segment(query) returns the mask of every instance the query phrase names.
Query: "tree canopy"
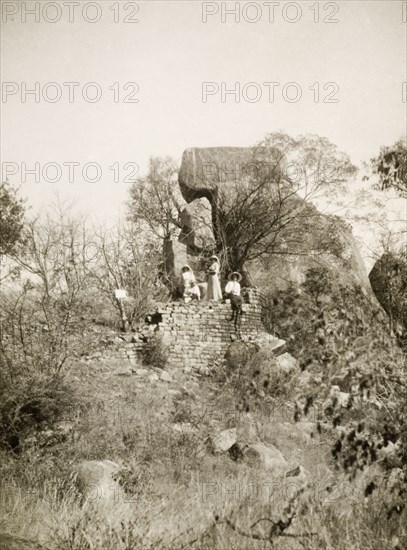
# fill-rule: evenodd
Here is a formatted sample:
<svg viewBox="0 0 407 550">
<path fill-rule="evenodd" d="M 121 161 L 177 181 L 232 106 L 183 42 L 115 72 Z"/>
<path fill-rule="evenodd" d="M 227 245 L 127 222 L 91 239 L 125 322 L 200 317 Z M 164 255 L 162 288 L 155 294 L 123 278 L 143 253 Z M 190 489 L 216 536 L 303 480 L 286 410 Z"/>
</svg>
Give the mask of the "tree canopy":
<svg viewBox="0 0 407 550">
<path fill-rule="evenodd" d="M 9 183 L 5 182 L 0 184 L 0 256 L 9 254 L 14 251 L 20 240 L 22 233 L 24 212 L 25 212 L 23 200 L 18 196 L 17 192 Z"/>
<path fill-rule="evenodd" d="M 378 175 L 378 181 L 374 187 L 381 190 L 393 189 L 401 198 L 407 198 L 407 147 L 405 139 L 401 139 L 391 146 L 385 146 L 381 147 L 379 154 L 371 159 L 370 164 L 373 174 Z"/>
</svg>

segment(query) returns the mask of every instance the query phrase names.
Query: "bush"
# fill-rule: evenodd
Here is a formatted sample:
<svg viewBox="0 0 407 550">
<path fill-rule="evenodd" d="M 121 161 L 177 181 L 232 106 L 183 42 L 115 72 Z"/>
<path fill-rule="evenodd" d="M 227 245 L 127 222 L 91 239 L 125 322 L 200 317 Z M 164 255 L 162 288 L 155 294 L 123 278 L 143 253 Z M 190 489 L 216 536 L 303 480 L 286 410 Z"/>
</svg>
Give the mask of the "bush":
<svg viewBox="0 0 407 550">
<path fill-rule="evenodd" d="M 143 348 L 142 355 L 143 363 L 148 366 L 155 367 L 160 369 L 164 369 L 167 364 L 169 355 L 168 347 L 161 335 L 154 334 L 148 341 Z"/>
<path fill-rule="evenodd" d="M 382 498 L 380 504 L 388 515 L 405 513 L 406 508 L 407 482 L 407 427 L 406 358 L 388 326 L 386 317 L 361 289 L 341 285 L 337 278 L 321 268 L 308 271 L 306 280 L 300 289 L 291 288 L 275 297 L 269 297 L 269 303 L 274 305 L 268 312 L 268 321 L 273 324 L 280 336 L 287 339 L 289 349 L 299 359 L 301 368 L 312 374 L 306 395 L 298 396 L 297 418 L 313 409 L 319 422 L 330 425 L 334 435 L 332 455 L 338 466 L 352 480 L 357 479 L 374 464 L 380 468 L 382 478 L 396 476 L 387 500 Z M 367 480 L 364 489 L 366 498 L 373 495 L 378 486 L 377 482 Z M 346 393 L 347 405 L 342 404 L 335 391 Z"/>
<path fill-rule="evenodd" d="M 17 370 L 11 377 L 6 366 L 3 370 L 3 381 L 0 392 L 0 424 L 1 428 L 0 447 L 20 453 L 24 445 L 25 440 L 42 428 L 49 428 L 71 410 L 75 403 L 74 395 L 70 387 L 65 383 L 63 378 L 57 375 L 53 376 L 36 371 L 22 372 Z"/>
</svg>

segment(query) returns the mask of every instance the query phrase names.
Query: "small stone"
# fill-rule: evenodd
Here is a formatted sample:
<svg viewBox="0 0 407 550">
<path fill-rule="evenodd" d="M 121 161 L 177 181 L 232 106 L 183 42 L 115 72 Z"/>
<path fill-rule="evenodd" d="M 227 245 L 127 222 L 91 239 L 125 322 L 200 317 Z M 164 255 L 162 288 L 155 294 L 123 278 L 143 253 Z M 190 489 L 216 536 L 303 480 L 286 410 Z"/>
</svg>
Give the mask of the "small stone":
<svg viewBox="0 0 407 550">
<path fill-rule="evenodd" d="M 237 432 L 236 428 L 231 428 L 233 429 L 224 430 L 219 433 L 214 435 L 210 437 L 210 443 L 211 449 L 214 454 L 219 454 L 227 451 L 236 443 L 237 439 Z"/>
<path fill-rule="evenodd" d="M 172 381 L 172 377 L 171 376 L 168 372 L 164 371 L 160 374 L 160 380 L 164 381 L 165 382 L 170 382 Z"/>
<path fill-rule="evenodd" d="M 125 365 L 125 366 L 118 367 L 113 373 L 114 375 L 121 376 L 128 376 L 132 375 L 132 370 L 130 366 L 129 365 Z"/>
<path fill-rule="evenodd" d="M 135 374 L 138 376 L 145 376 L 149 374 L 149 372 L 148 370 L 143 368 L 140 368 L 135 370 Z"/>
<path fill-rule="evenodd" d="M 159 378 L 157 374 L 156 373 L 152 373 L 149 377 L 150 384 L 151 383 L 153 383 L 159 380 Z"/>
<path fill-rule="evenodd" d="M 260 443 L 255 443 L 248 446 L 244 453 L 244 460 L 249 466 L 258 468 L 260 466 L 267 470 L 281 470 L 286 468 L 287 462 L 283 455 L 276 447 L 259 442 Z"/>
<path fill-rule="evenodd" d="M 288 353 L 286 352 L 276 357 L 276 362 L 280 370 L 288 373 L 293 371 L 299 368 L 299 365 L 297 360 L 292 356 Z"/>
</svg>

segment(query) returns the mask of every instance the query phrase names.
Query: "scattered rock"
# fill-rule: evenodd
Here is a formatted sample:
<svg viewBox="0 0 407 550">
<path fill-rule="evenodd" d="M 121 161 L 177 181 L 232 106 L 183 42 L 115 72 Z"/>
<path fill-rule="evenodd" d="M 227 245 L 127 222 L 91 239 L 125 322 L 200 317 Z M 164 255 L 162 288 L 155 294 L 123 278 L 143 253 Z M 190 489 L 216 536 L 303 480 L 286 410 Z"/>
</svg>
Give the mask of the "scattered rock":
<svg viewBox="0 0 407 550">
<path fill-rule="evenodd" d="M 259 442 L 258 431 L 258 427 L 256 422 L 250 413 L 242 415 L 239 419 L 239 422 L 237 428 L 237 440 L 246 444 L 256 443 Z"/>
<path fill-rule="evenodd" d="M 159 380 L 159 378 L 157 374 L 156 373 L 152 373 L 149 377 L 150 384 L 151 383 L 153 383 Z"/>
<path fill-rule="evenodd" d="M 305 482 L 308 478 L 308 474 L 306 470 L 304 469 L 302 465 L 299 465 L 299 466 L 293 469 L 286 472 L 285 477 L 288 478 L 294 478 L 296 482 L 297 481 Z"/>
<path fill-rule="evenodd" d="M 280 370 L 286 372 L 291 372 L 295 370 L 299 369 L 299 364 L 297 360 L 291 355 L 289 353 L 285 352 L 280 355 L 276 358 L 276 362 Z"/>
<path fill-rule="evenodd" d="M 248 466 L 256 468 L 261 467 L 267 470 L 279 471 L 287 468 L 287 462 L 283 455 L 277 448 L 270 444 L 267 445 L 261 442 L 248 445 L 243 454 L 243 460 Z"/>
<path fill-rule="evenodd" d="M 174 431 L 179 433 L 188 434 L 194 434 L 197 432 L 197 428 L 192 424 L 188 422 L 184 422 L 180 423 L 176 423 L 172 425 L 173 432 Z"/>
<path fill-rule="evenodd" d="M 160 374 L 160 380 L 161 380 L 165 382 L 172 382 L 172 378 L 170 374 L 168 372 L 164 371 Z"/>
<path fill-rule="evenodd" d="M 350 397 L 350 393 L 341 392 L 339 386 L 335 385 L 331 386 L 330 395 L 331 400 L 336 400 L 340 406 L 346 408 L 349 402 Z"/>
<path fill-rule="evenodd" d="M 119 367 L 114 370 L 113 374 L 119 376 L 131 376 L 133 372 L 131 367 L 129 366 L 131 365 L 124 365 Z"/>
<path fill-rule="evenodd" d="M 205 366 L 200 366 L 198 370 L 198 373 L 204 376 L 208 376 L 210 375 L 210 371 L 209 367 Z"/>
<path fill-rule="evenodd" d="M 211 436 L 209 441 L 211 450 L 214 454 L 218 454 L 226 452 L 237 442 L 237 431 L 235 427 L 230 429 L 224 430 L 216 434 Z"/>
<path fill-rule="evenodd" d="M 188 374 L 189 373 L 193 372 L 192 371 L 192 367 L 188 366 L 186 366 L 183 368 L 183 372 Z"/>
<path fill-rule="evenodd" d="M 116 463 L 109 460 L 103 460 L 99 461 L 85 461 L 77 465 L 73 472 L 72 476 L 83 501 L 97 505 L 110 504 L 113 502 L 117 503 L 122 496 L 122 490 L 115 478 L 122 468 Z"/>
<path fill-rule="evenodd" d="M 140 368 L 135 370 L 135 374 L 138 376 L 147 376 L 149 373 L 148 369 Z"/>
</svg>

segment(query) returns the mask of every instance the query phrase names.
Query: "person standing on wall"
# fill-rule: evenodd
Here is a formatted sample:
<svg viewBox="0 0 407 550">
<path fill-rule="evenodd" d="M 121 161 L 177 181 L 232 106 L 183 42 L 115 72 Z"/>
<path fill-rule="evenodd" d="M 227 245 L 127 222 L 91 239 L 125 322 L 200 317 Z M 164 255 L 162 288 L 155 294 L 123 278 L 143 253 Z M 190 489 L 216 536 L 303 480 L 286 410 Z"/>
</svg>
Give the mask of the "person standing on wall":
<svg viewBox="0 0 407 550">
<path fill-rule="evenodd" d="M 208 280 L 206 300 L 209 301 L 222 301 L 222 294 L 220 280 L 219 278 L 220 268 L 219 260 L 217 256 L 211 256 L 210 259 L 211 263 L 208 269 Z"/>
</svg>

